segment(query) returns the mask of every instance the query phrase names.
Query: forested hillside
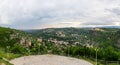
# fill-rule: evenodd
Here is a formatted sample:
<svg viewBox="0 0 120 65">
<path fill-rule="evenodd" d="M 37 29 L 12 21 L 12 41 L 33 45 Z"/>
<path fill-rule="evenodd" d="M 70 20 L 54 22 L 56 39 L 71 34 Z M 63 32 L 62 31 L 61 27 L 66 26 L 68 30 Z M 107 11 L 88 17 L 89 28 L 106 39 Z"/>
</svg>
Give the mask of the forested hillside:
<svg viewBox="0 0 120 65">
<path fill-rule="evenodd" d="M 28 49 L 31 45 L 32 47 L 32 45 L 35 41 L 36 38 L 31 35 L 19 30 L 12 29 L 8 28 L 0 27 L 0 65 L 3 63 L 7 64 L 5 65 L 11 65 L 7 62 L 8 61 L 4 59 L 9 59 L 7 60 L 21 56 L 21 54 L 27 54 L 27 47 Z"/>
<path fill-rule="evenodd" d="M 84 57 L 95 60 L 96 56 L 96 51 L 98 55 L 97 54 L 98 60 L 107 61 L 113 61 L 120 60 L 120 29 L 116 28 L 50 28 L 48 29 L 34 30 L 30 30 L 26 32 L 30 33 L 35 36 L 39 38 L 43 38 L 41 39 L 47 42 L 45 43 L 49 42 L 49 44 L 52 43 L 53 45 L 57 45 L 57 54 L 61 54 L 66 55 L 66 54 L 70 56 L 77 57 Z M 53 51 L 54 50 L 52 49 L 48 49 L 51 50 Z M 54 46 L 51 47 L 54 48 Z M 55 52 L 51 52 L 53 53 Z"/>
<path fill-rule="evenodd" d="M 98 61 L 103 61 L 99 63 L 102 63 L 107 60 L 112 61 L 120 60 L 120 29 L 114 28 L 55 28 L 36 30 L 26 30 L 25 32 L 18 30 L 8 28 L 0 27 L 0 64 L 3 63 L 7 65 L 9 65 L 8 59 L 9 60 L 18 57 L 22 56 L 31 55 L 36 55 L 51 54 L 67 56 L 70 56 L 78 58 L 85 58 L 89 59 L 93 61 L 95 61 L 96 57 L 96 53 L 97 51 L 97 55 Z"/>
<path fill-rule="evenodd" d="M 109 46 L 111 46 L 115 48 L 120 49 L 120 29 L 114 28 L 50 28 L 50 29 L 34 30 L 29 31 L 29 33 L 31 33 L 36 36 L 38 37 L 42 37 L 44 41 L 45 40 L 48 41 L 55 42 L 55 41 L 59 43 L 61 40 L 61 45 L 62 43 L 62 42 L 68 44 L 66 43 L 73 44 L 81 44 L 83 46 L 87 46 L 94 47 L 94 46 L 96 47 L 105 48 Z"/>
</svg>

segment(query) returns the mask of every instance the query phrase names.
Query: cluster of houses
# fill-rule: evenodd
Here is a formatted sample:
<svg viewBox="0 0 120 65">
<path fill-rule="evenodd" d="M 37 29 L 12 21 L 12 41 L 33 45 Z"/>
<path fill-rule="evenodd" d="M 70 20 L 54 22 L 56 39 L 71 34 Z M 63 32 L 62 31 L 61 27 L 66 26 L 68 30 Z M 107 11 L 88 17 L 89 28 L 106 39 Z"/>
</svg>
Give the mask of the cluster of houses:
<svg viewBox="0 0 120 65">
<path fill-rule="evenodd" d="M 20 44 L 22 45 L 26 45 L 24 46 L 29 47 L 33 45 L 33 39 L 31 39 L 21 38 L 20 40 Z M 36 42 L 37 41 L 39 43 L 43 42 L 42 41 L 42 38 L 37 38 Z"/>
<path fill-rule="evenodd" d="M 57 44 L 65 45 L 69 45 L 70 43 L 71 42 L 64 41 L 60 41 L 56 39 L 51 38 L 47 40 L 49 41 L 47 42 L 51 42 Z M 89 41 L 88 40 L 85 44 L 81 42 L 76 42 L 78 41 L 72 43 L 73 47 L 75 45 L 80 45 L 89 47 L 93 47 L 94 43 Z"/>
<path fill-rule="evenodd" d="M 42 38 L 39 38 L 35 39 L 29 36 L 20 35 L 22 34 L 20 33 L 16 33 L 14 34 L 10 34 L 10 38 L 11 40 L 17 38 L 19 39 L 19 42 L 17 42 L 26 47 L 29 47 L 33 45 L 33 41 L 38 41 L 36 42 L 41 43 L 42 42 Z"/>
<path fill-rule="evenodd" d="M 57 44 L 61 44 L 68 45 L 70 43 L 68 42 L 63 41 L 59 41 L 56 39 L 51 38 L 47 40 L 49 41 L 47 42 L 51 42 Z"/>
</svg>

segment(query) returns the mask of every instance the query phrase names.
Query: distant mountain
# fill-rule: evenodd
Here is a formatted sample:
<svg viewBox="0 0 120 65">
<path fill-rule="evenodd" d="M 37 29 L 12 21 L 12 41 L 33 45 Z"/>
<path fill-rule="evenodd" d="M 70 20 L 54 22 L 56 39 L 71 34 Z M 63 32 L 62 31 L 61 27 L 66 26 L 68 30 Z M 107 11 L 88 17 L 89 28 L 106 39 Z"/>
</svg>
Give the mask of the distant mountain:
<svg viewBox="0 0 120 65">
<path fill-rule="evenodd" d="M 97 25 L 99 26 L 82 26 L 79 28 L 120 28 L 120 26 L 111 26 L 113 25 L 109 26 L 103 26 Z"/>
<path fill-rule="evenodd" d="M 100 28 L 120 28 L 120 26 L 99 26 L 101 27 L 97 26 Z"/>
</svg>

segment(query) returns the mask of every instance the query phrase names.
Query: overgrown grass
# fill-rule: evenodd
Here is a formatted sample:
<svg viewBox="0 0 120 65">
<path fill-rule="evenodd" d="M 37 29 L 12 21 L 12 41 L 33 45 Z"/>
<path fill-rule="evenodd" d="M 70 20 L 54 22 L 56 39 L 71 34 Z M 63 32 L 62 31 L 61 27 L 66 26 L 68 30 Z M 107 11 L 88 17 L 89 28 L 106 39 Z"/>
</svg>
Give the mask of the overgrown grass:
<svg viewBox="0 0 120 65">
<path fill-rule="evenodd" d="M 8 53 L 1 50 L 3 49 L 0 49 L 0 65 L 3 65 L 1 64 L 6 65 L 14 65 L 10 63 L 9 64 L 9 60 L 19 57 L 21 56 L 18 54 Z"/>
<path fill-rule="evenodd" d="M 8 60 L 14 59 L 15 58 L 20 57 L 20 54 L 8 53 L 1 51 L 0 52 L 0 57 L 4 58 Z"/>
<path fill-rule="evenodd" d="M 14 65 L 12 64 L 7 61 L 5 61 L 1 56 L 0 59 L 0 65 Z"/>
</svg>

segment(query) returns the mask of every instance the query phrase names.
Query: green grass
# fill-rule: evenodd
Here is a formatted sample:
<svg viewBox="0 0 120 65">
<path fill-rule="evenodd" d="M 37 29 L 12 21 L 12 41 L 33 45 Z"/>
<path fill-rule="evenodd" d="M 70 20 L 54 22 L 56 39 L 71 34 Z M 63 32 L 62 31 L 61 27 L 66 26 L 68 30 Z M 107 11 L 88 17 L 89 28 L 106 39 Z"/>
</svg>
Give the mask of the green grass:
<svg viewBox="0 0 120 65">
<path fill-rule="evenodd" d="M 107 65 L 119 65 L 116 63 L 110 63 Z"/>
<path fill-rule="evenodd" d="M 7 61 L 6 61 L 2 58 L 0 56 L 0 65 L 4 64 L 7 65 L 14 65 L 12 64 L 11 64 Z"/>
<path fill-rule="evenodd" d="M 19 54 L 7 53 L 3 51 L 0 49 L 0 65 L 4 64 L 7 65 L 12 65 L 14 64 L 10 64 L 8 61 L 15 58 L 20 57 L 20 55 Z"/>
<path fill-rule="evenodd" d="M 0 57 L 5 58 L 9 60 L 19 57 L 21 56 L 18 54 L 8 53 L 1 51 L 0 53 Z"/>
</svg>

